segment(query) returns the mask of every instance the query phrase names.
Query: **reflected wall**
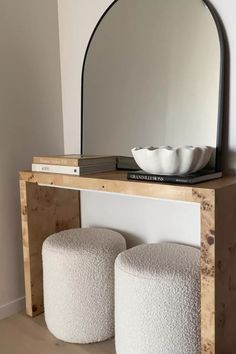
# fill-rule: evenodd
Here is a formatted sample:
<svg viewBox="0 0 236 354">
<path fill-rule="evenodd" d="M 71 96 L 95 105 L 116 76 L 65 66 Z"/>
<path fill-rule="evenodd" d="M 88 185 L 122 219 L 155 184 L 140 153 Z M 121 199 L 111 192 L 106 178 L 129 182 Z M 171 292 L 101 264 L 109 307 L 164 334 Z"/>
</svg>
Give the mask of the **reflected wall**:
<svg viewBox="0 0 236 354">
<path fill-rule="evenodd" d="M 84 66 L 83 83 L 83 152 L 87 154 L 102 154 L 131 155 L 130 149 L 135 146 L 188 145 L 202 145 L 217 146 L 219 108 L 220 76 L 222 60 L 218 30 L 210 11 L 203 1 L 195 0 L 146 0 L 120 0 L 115 2 L 102 20 L 95 32 L 88 50 Z"/>
</svg>

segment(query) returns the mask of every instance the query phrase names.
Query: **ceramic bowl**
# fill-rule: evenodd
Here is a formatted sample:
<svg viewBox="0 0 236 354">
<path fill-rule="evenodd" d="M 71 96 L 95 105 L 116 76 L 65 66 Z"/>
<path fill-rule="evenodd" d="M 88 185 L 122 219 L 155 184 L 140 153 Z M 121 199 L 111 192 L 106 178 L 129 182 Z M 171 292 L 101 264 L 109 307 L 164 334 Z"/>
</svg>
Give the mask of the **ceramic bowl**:
<svg viewBox="0 0 236 354">
<path fill-rule="evenodd" d="M 144 171 L 151 174 L 166 175 L 180 175 L 192 173 L 196 172 L 204 168 L 209 162 L 213 152 L 214 148 L 207 146 L 181 146 L 177 147 L 165 146 L 155 148 L 153 147 L 136 147 L 131 150 L 134 158 L 139 167 Z"/>
</svg>

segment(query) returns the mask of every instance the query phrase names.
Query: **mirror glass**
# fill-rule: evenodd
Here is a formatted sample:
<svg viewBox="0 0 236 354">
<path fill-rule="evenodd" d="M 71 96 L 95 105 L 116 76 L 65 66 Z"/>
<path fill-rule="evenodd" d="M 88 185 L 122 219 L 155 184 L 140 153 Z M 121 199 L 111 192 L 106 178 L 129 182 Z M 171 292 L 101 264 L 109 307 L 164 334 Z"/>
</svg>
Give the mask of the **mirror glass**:
<svg viewBox="0 0 236 354">
<path fill-rule="evenodd" d="M 218 30 L 214 19 L 209 9 L 202 0 L 117 0 L 110 8 L 97 26 L 88 48 L 84 63 L 82 86 L 82 152 L 86 154 L 102 154 L 131 156 L 131 148 L 141 146 L 206 145 L 219 148 L 219 105 L 222 57 Z"/>
</svg>

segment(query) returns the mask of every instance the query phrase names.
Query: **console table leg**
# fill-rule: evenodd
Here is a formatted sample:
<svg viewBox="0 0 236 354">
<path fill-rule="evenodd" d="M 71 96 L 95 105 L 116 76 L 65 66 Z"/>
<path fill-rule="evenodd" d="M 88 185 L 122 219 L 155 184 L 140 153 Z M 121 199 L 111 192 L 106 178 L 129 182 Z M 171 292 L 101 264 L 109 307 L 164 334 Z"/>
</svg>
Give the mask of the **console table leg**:
<svg viewBox="0 0 236 354">
<path fill-rule="evenodd" d="M 21 210 L 22 224 L 23 249 L 24 263 L 25 286 L 26 306 L 26 314 L 32 317 L 37 315 L 43 312 L 43 289 L 42 266 L 41 251 L 43 242 L 49 235 L 62 230 L 73 228 L 80 227 L 80 192 L 75 190 L 62 189 L 62 188 L 41 187 L 34 183 L 25 182 L 21 180 L 20 185 Z"/>
<path fill-rule="evenodd" d="M 201 354 L 236 354 L 236 247 L 236 187 L 233 183 L 232 185 L 213 191 L 202 191 L 198 189 L 193 189 L 193 200 L 201 204 Z"/>
<path fill-rule="evenodd" d="M 216 354 L 236 354 L 236 187 L 234 183 L 233 185 L 227 187 L 216 191 L 216 208 L 215 217 L 216 223 L 215 250 L 215 289 L 216 293 L 215 300 L 216 311 L 215 330 Z"/>
<path fill-rule="evenodd" d="M 209 190 L 202 191 L 202 190 L 193 188 L 193 200 L 198 203 L 200 203 L 201 213 L 201 354 L 215 354 L 215 344 L 215 191 Z"/>
</svg>

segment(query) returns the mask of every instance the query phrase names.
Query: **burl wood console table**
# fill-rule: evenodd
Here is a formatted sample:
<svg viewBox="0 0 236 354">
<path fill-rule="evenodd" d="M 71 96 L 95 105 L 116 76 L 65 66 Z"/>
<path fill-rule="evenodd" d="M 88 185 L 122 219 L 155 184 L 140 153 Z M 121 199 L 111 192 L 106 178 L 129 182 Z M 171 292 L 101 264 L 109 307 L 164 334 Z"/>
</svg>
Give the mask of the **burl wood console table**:
<svg viewBox="0 0 236 354">
<path fill-rule="evenodd" d="M 89 190 L 158 198 L 179 201 L 199 203 L 201 210 L 201 329 L 202 353 L 236 354 L 236 281 L 235 277 L 236 271 L 236 177 L 226 177 L 216 180 L 191 186 L 171 185 L 132 181 L 126 181 L 126 172 L 118 171 L 82 176 L 76 176 L 42 173 L 20 172 L 20 184 L 25 281 L 26 305 L 26 313 L 31 317 L 43 312 L 43 293 L 41 251 L 42 243 L 48 235 L 63 230 L 80 226 L 80 190 Z"/>
</svg>

